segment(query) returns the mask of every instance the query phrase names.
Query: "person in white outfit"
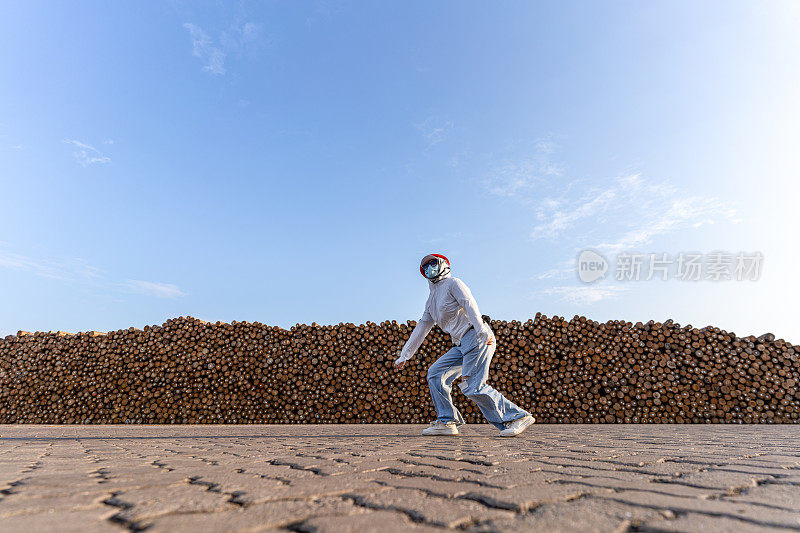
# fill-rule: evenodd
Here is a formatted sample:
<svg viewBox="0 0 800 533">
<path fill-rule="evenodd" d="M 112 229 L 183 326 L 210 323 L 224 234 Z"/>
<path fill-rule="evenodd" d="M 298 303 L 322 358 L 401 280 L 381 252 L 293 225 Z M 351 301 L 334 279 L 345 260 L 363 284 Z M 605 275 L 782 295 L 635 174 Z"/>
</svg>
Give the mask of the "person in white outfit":
<svg viewBox="0 0 800 533">
<path fill-rule="evenodd" d="M 439 358 L 428 370 L 427 379 L 438 418 L 422 433 L 426 435 L 458 435 L 458 426 L 465 423 L 463 417 L 453 403 L 451 396 L 452 384 L 462 374 L 464 379 L 458 384 L 461 391 L 477 405 L 486 419 L 500 430 L 500 435 L 506 437 L 518 435 L 535 421 L 529 412 L 515 405 L 487 383 L 490 363 L 496 348 L 494 335 L 488 323 L 484 320 L 470 291 L 464 282 L 450 275 L 450 262 L 445 256 L 438 254 L 428 254 L 420 262 L 420 272 L 428 281 L 430 291 L 422 317 L 416 325 L 394 364 L 397 369 L 402 369 L 417 350 L 435 324 L 450 335 L 454 346 Z"/>
</svg>

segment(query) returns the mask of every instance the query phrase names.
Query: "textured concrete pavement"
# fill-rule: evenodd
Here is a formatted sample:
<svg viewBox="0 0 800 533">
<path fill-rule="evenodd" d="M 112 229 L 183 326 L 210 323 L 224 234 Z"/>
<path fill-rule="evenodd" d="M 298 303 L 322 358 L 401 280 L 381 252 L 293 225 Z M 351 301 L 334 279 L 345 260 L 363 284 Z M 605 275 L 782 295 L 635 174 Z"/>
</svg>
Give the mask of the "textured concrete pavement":
<svg viewBox="0 0 800 533">
<path fill-rule="evenodd" d="M 457 437 L 421 437 L 421 425 L 275 425 L 271 426 L 0 426 L 0 530 L 5 531 L 394 531 L 461 529 L 472 531 L 739 531 L 800 530 L 800 426 L 536 425 L 518 437 L 504 440 L 490 425 L 467 425 Z"/>
</svg>

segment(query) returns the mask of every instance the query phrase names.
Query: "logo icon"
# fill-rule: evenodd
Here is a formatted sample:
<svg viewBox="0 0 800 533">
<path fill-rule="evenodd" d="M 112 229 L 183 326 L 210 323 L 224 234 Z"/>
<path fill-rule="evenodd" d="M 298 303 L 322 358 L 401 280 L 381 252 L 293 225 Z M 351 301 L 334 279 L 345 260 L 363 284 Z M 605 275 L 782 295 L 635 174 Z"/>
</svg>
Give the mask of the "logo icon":
<svg viewBox="0 0 800 533">
<path fill-rule="evenodd" d="M 592 250 L 587 249 L 580 252 L 577 259 L 577 271 L 579 279 L 586 283 L 590 283 L 600 279 L 604 278 L 608 270 L 608 262 L 602 255 Z"/>
</svg>

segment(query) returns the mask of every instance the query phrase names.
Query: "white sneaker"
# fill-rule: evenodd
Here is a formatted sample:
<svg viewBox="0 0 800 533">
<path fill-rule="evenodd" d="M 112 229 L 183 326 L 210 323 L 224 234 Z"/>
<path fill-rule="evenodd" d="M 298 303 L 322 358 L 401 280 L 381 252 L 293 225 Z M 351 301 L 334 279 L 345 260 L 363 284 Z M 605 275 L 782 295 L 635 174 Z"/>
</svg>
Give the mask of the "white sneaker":
<svg viewBox="0 0 800 533">
<path fill-rule="evenodd" d="M 450 421 L 446 423 L 438 420 L 431 422 L 430 426 L 422 431 L 422 435 L 458 435 L 459 433 L 455 422 Z"/>
<path fill-rule="evenodd" d="M 535 418 L 530 415 L 526 415 L 513 421 L 505 422 L 505 429 L 500 431 L 500 436 L 505 437 L 512 437 L 521 433 L 535 422 Z"/>
</svg>

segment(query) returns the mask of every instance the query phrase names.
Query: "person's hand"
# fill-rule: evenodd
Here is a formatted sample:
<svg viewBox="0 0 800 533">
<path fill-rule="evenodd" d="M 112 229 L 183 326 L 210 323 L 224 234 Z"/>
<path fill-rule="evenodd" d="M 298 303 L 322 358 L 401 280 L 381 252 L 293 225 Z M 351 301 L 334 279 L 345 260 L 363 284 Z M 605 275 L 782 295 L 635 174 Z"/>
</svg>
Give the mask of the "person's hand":
<svg viewBox="0 0 800 533">
<path fill-rule="evenodd" d="M 490 345 L 494 343 L 494 334 L 489 328 L 485 328 L 478 334 L 477 339 L 479 343 L 484 343 Z"/>
<path fill-rule="evenodd" d="M 403 351 L 399 351 L 396 353 L 397 357 L 397 358 L 394 362 L 394 369 L 399 370 L 403 369 L 406 364 L 408 360 L 405 360 L 401 361 L 400 359 L 402 352 Z"/>
</svg>

